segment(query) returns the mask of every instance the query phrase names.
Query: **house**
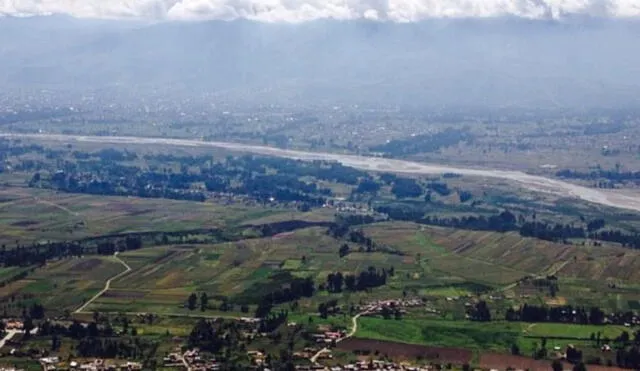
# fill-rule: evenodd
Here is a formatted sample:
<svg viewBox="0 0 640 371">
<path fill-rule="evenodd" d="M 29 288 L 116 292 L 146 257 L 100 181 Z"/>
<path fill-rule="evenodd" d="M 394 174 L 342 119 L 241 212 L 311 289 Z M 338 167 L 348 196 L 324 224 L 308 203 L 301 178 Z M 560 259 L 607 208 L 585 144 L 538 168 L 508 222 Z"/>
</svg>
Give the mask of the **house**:
<svg viewBox="0 0 640 371">
<path fill-rule="evenodd" d="M 40 361 L 41 363 L 46 364 L 56 364 L 60 362 L 60 361 L 59 357 L 55 356 L 56 357 L 49 357 L 41 358 Z"/>
<path fill-rule="evenodd" d="M 138 370 L 142 370 L 142 364 L 137 362 L 127 362 L 126 364 L 122 365 L 121 364 L 121 369 L 126 370 L 133 370 L 131 371 Z"/>
<path fill-rule="evenodd" d="M 17 320 L 13 320 L 9 319 L 4 321 L 6 330 L 22 330 L 24 327 L 24 323 L 21 321 Z"/>
</svg>

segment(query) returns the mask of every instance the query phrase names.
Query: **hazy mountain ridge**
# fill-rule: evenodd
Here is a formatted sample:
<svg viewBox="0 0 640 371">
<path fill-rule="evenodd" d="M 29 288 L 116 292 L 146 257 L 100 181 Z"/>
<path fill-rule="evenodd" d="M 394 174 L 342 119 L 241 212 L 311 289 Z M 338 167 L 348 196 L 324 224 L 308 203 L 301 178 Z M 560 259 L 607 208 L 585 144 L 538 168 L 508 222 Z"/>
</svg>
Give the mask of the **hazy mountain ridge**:
<svg viewBox="0 0 640 371">
<path fill-rule="evenodd" d="M 566 22 L 536 21 L 504 18 L 481 20 L 435 20 L 406 24 L 359 21 L 318 21 L 295 25 L 261 23 L 242 20 L 230 22 L 216 21 L 189 23 L 155 23 L 77 20 L 67 17 L 0 19 L 0 67 L 4 70 L 0 82 L 9 89 L 19 87 L 69 89 L 78 91 L 105 88 L 149 90 L 173 87 L 189 92 L 217 92 L 231 97 L 248 96 L 258 101 L 280 99 L 306 101 L 327 100 L 374 103 L 378 101 L 404 103 L 414 105 L 520 105 L 537 106 L 626 105 L 638 103 L 640 87 L 640 53 L 632 47 L 640 35 L 640 22 L 581 19 Z"/>
</svg>

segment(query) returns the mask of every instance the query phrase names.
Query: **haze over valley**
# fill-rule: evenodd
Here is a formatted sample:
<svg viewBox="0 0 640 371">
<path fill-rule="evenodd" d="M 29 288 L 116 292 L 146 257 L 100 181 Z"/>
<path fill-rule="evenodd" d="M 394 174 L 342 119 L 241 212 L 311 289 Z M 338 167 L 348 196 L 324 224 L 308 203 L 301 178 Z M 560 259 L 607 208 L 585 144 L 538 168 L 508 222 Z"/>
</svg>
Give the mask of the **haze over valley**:
<svg viewBox="0 0 640 371">
<path fill-rule="evenodd" d="M 0 0 L 0 370 L 217 370 L 285 371 L 582 370 L 615 371 L 640 369 L 640 93 L 640 2 L 629 0 Z"/>
</svg>

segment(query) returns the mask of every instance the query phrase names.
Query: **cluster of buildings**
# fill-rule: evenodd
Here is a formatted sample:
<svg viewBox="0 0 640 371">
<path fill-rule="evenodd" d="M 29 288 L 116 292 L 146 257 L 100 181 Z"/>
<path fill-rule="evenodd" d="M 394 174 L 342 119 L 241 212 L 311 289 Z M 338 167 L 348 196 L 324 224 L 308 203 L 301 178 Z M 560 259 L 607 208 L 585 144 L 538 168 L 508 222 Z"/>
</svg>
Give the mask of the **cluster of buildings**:
<svg viewBox="0 0 640 371">
<path fill-rule="evenodd" d="M 343 330 L 339 331 L 324 331 L 320 333 L 314 334 L 311 335 L 317 344 L 323 344 L 327 345 L 336 342 L 342 338 L 346 336 L 346 332 Z"/>
<path fill-rule="evenodd" d="M 247 356 L 252 360 L 252 363 L 259 366 L 264 364 L 266 359 L 266 355 L 262 352 L 257 350 L 252 350 L 247 352 Z"/>
<path fill-rule="evenodd" d="M 406 309 L 411 308 L 424 307 L 426 303 L 422 299 L 416 298 L 409 298 L 405 299 L 377 300 L 368 303 L 357 308 L 358 311 L 362 313 L 366 313 L 369 315 L 373 315 L 380 314 L 383 310 L 388 309 L 397 309 L 402 312 Z"/>
<path fill-rule="evenodd" d="M 342 198 L 337 198 L 334 200 L 328 200 L 322 207 L 334 209 L 339 213 L 345 213 L 359 215 L 369 215 L 373 216 L 376 212 L 366 204 L 355 202 L 347 202 Z"/>
<path fill-rule="evenodd" d="M 434 368 L 430 366 L 417 366 L 403 363 L 399 363 L 388 361 L 378 360 L 364 361 L 365 360 L 341 366 L 335 366 L 331 367 L 318 365 L 312 365 L 297 366 L 296 369 L 302 371 L 374 371 L 372 370 L 381 371 L 385 370 L 388 371 L 430 371 Z"/>
<path fill-rule="evenodd" d="M 135 371 L 142 370 L 142 363 L 127 361 L 120 363 L 109 363 L 102 359 L 95 359 L 90 361 L 78 362 L 80 361 L 61 362 L 59 357 L 53 356 L 55 357 L 46 357 L 40 359 L 40 363 L 44 371 L 57 371 L 61 370 L 78 371 Z"/>
<path fill-rule="evenodd" d="M 6 330 L 23 330 L 24 328 L 24 324 L 22 321 L 13 319 L 5 319 L 7 320 L 3 320 L 4 324 Z"/>
<path fill-rule="evenodd" d="M 221 366 L 217 363 L 215 359 L 207 359 L 201 356 L 199 349 L 190 349 L 181 354 L 179 350 L 169 354 L 163 358 L 163 367 L 171 367 L 182 368 L 191 371 L 215 371 L 219 370 Z"/>
</svg>

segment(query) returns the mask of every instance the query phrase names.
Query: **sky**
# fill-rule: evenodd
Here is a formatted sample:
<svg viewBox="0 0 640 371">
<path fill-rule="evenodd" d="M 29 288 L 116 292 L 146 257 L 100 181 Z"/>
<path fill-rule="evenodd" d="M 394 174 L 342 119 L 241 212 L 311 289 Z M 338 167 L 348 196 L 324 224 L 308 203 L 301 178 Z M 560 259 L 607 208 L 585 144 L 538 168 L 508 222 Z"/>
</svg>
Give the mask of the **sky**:
<svg viewBox="0 0 640 371">
<path fill-rule="evenodd" d="M 0 0 L 0 15 L 26 16 L 33 15 L 63 14 L 81 18 L 161 20 L 222 20 L 245 19 L 269 22 L 286 22 L 297 23 L 320 19 L 336 19 L 341 20 L 364 19 L 400 22 L 413 22 L 431 18 L 481 18 L 503 16 L 512 16 L 533 19 L 556 19 L 574 15 L 610 18 L 633 18 L 640 17 L 640 0 Z"/>
</svg>

